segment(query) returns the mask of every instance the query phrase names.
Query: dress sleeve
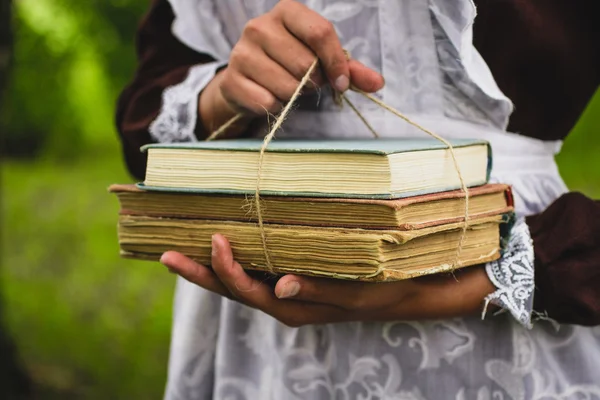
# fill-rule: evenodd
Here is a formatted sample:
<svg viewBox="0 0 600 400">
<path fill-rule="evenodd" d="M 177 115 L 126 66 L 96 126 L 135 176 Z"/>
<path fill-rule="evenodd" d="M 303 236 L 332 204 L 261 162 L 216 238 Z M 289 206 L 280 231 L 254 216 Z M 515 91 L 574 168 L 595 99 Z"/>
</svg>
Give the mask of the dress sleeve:
<svg viewBox="0 0 600 400">
<path fill-rule="evenodd" d="M 518 219 L 512 228 L 505 252 L 499 260 L 486 264 L 487 275 L 498 290 L 486 297 L 486 305 L 483 316 L 486 314 L 487 304 L 491 303 L 508 312 L 523 325 L 529 328 L 536 319 L 548 319 L 560 324 L 572 324 L 588 326 L 600 326 L 600 202 L 592 200 L 577 192 L 571 192 L 560 197 L 542 213 Z"/>
<path fill-rule="evenodd" d="M 154 142 L 171 142 L 194 141 L 206 135 L 198 117 L 198 97 L 201 91 L 224 63 L 216 62 L 210 55 L 194 51 L 179 41 L 172 33 L 173 13 L 168 0 L 153 0 L 149 10 L 139 27 L 136 39 L 136 46 L 138 65 L 133 79 L 122 92 L 117 103 L 116 124 L 121 141 L 126 164 L 131 174 L 137 179 L 143 179 L 146 166 L 146 156 L 139 150 L 142 145 Z"/>
<path fill-rule="evenodd" d="M 555 320 L 560 323 L 584 325 L 591 326 L 600 324 L 600 202 L 592 200 L 579 193 L 574 192 L 563 195 L 541 214 L 531 216 L 526 219 L 533 241 L 535 257 L 535 277 L 534 310 Z"/>
</svg>

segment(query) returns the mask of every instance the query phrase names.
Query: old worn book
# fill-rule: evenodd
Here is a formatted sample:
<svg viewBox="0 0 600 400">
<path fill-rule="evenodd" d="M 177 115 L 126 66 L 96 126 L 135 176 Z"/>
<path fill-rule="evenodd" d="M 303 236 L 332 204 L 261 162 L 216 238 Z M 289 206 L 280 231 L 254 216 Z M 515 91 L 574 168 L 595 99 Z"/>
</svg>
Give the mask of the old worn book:
<svg viewBox="0 0 600 400">
<path fill-rule="evenodd" d="M 460 181 L 449 150 L 444 144 L 434 139 L 368 139 L 364 140 L 275 140 L 267 147 L 260 172 L 260 191 L 265 195 L 390 199 L 460 189 Z M 141 149 L 147 152 L 148 160 L 145 181 L 140 185 L 150 190 L 203 192 L 208 193 L 253 194 L 257 186 L 259 156 L 262 140 L 248 139 L 244 140 L 224 140 L 205 142 L 147 145 Z M 487 184 L 492 158 L 489 144 L 484 141 L 463 139 L 451 141 L 465 184 L 470 187 Z"/>
<path fill-rule="evenodd" d="M 464 193 L 459 190 L 391 200 L 324 198 L 301 198 L 269 196 L 262 197 L 262 212 L 264 222 L 291 225 L 303 225 L 408 230 L 456 222 L 464 220 Z M 121 206 L 120 213 L 134 215 L 194 219 L 203 219 L 248 222 L 256 221 L 256 216 L 251 199 L 241 195 L 159 192 L 142 190 L 133 185 L 113 185 L 108 189 L 117 195 Z M 469 218 L 477 218 L 511 212 L 514 207 L 509 185 L 489 184 L 469 189 Z"/>
<path fill-rule="evenodd" d="M 276 273 L 293 273 L 347 279 L 374 281 L 387 281 L 404 279 L 451 270 L 456 257 L 462 223 L 454 223 L 408 231 L 355 229 L 266 224 L 267 249 Z M 265 270 L 265 255 L 258 226 L 252 223 L 166 218 L 135 215 L 121 215 L 119 219 L 118 232 L 121 254 L 125 257 L 152 260 L 158 260 L 163 252 L 170 250 L 178 251 L 206 265 L 211 261 L 211 237 L 215 232 L 225 235 L 231 243 L 235 259 L 246 269 Z M 506 216 L 499 215 L 471 220 L 458 261 L 458 268 L 487 262 L 499 258 L 501 247 L 500 226 Z"/>
</svg>

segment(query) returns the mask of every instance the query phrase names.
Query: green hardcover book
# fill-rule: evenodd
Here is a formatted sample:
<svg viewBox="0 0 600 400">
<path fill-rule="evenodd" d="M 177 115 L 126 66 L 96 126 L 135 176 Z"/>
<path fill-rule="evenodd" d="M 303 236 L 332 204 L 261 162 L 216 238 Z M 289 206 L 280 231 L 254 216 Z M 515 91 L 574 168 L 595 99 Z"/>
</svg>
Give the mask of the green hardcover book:
<svg viewBox="0 0 600 400">
<path fill-rule="evenodd" d="M 369 139 L 365 140 L 276 140 L 270 143 L 265 152 L 261 169 L 260 190 L 261 195 L 359 198 L 387 199 L 399 198 L 459 189 L 461 185 L 450 151 L 444 144 L 434 139 Z M 231 194 L 254 194 L 257 185 L 260 149 L 263 140 L 253 139 L 203 142 L 147 145 L 141 149 L 149 155 L 145 181 L 138 185 L 146 190 Z M 465 184 L 469 187 L 482 185 L 488 182 L 492 161 L 491 148 L 487 142 L 479 140 L 453 140 L 452 144 Z"/>
</svg>

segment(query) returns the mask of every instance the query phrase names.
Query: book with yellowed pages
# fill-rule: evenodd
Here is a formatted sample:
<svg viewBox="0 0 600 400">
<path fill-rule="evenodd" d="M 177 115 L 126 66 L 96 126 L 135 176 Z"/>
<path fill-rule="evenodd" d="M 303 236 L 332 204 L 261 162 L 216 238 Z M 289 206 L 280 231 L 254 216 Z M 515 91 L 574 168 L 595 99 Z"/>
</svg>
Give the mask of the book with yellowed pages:
<svg viewBox="0 0 600 400">
<path fill-rule="evenodd" d="M 268 196 L 261 197 L 263 222 L 276 224 L 408 230 L 462 221 L 465 213 L 464 194 L 461 190 L 445 192 L 390 200 L 362 199 L 286 197 Z M 120 213 L 132 215 L 192 219 L 249 222 L 256 222 L 256 216 L 252 208 L 254 204 L 250 199 L 239 195 L 159 192 L 142 190 L 134 185 L 111 185 L 109 191 L 117 196 L 121 205 Z M 489 184 L 469 189 L 469 215 L 470 219 L 513 212 L 513 200 L 509 186 L 500 184 Z"/>
<path fill-rule="evenodd" d="M 266 148 L 260 170 L 260 195 L 272 195 L 302 197 L 362 198 L 383 199 L 400 198 L 459 189 L 461 184 L 449 147 L 437 140 L 428 138 L 424 139 L 312 140 L 294 140 L 272 141 Z M 257 187 L 260 151 L 263 141 L 258 139 L 239 139 L 188 143 L 154 144 L 143 147 L 148 159 L 145 180 L 138 185 L 148 190 L 164 191 L 233 194 L 253 194 Z M 451 142 L 465 185 L 471 187 L 482 185 L 488 182 L 492 159 L 491 149 L 488 142 L 477 140 L 458 139 Z"/>
<path fill-rule="evenodd" d="M 509 215 L 498 215 L 469 220 L 461 252 L 457 259 L 457 250 L 462 232 L 463 222 L 453 223 L 406 231 L 394 230 L 379 230 L 268 224 L 264 225 L 268 251 L 275 273 L 291 273 L 345 279 L 372 281 L 388 281 L 406 279 L 450 270 L 454 267 L 465 267 L 491 261 L 500 257 L 502 240 L 499 226 L 509 220 Z M 211 236 L 216 232 L 226 236 L 231 244 L 235 259 L 246 269 L 265 270 L 265 254 L 257 224 L 252 223 L 170 218 L 123 214 L 119 216 L 118 233 L 121 254 L 125 257 L 148 260 L 158 260 L 163 252 L 170 250 L 178 251 L 206 265 L 211 262 Z"/>
</svg>

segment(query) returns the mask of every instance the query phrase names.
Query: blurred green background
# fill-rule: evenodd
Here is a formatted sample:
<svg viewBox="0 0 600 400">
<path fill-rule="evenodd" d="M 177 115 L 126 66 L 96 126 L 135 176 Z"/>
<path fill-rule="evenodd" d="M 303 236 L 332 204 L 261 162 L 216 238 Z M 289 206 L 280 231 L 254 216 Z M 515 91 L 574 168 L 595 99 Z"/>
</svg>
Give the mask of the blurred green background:
<svg viewBox="0 0 600 400">
<path fill-rule="evenodd" d="M 164 389 L 170 332 L 172 294 L 174 278 L 157 264 L 120 260 L 116 238 L 117 201 L 106 190 L 109 184 L 132 181 L 124 167 L 113 121 L 116 97 L 132 75 L 135 62 L 133 43 L 134 32 L 149 3 L 144 0 L 18 0 L 13 3 L 14 55 L 0 114 L 0 126 L 5 144 L 2 165 L 2 246 L 1 290 L 4 306 L 4 324 L 15 341 L 26 371 L 33 380 L 37 398 L 136 399 L 159 399 Z"/>
<path fill-rule="evenodd" d="M 118 256 L 116 233 L 117 201 L 105 191 L 109 184 L 131 182 L 124 168 L 113 123 L 115 99 L 131 75 L 134 67 L 133 34 L 148 4 L 142 0 L 19 0 L 14 3 L 13 30 L 15 41 L 13 63 L 0 112 L 0 128 L 4 141 L 1 169 L 2 212 L 0 293 L 3 297 L 4 326 L 15 342 L 26 373 L 32 379 L 37 398 L 152 399 L 161 397 L 165 382 L 174 278 L 156 264 L 121 260 Z M 596 96 L 565 145 L 559 159 L 561 172 L 571 188 L 596 198 L 600 197 L 600 120 L 600 96 Z"/>
</svg>

